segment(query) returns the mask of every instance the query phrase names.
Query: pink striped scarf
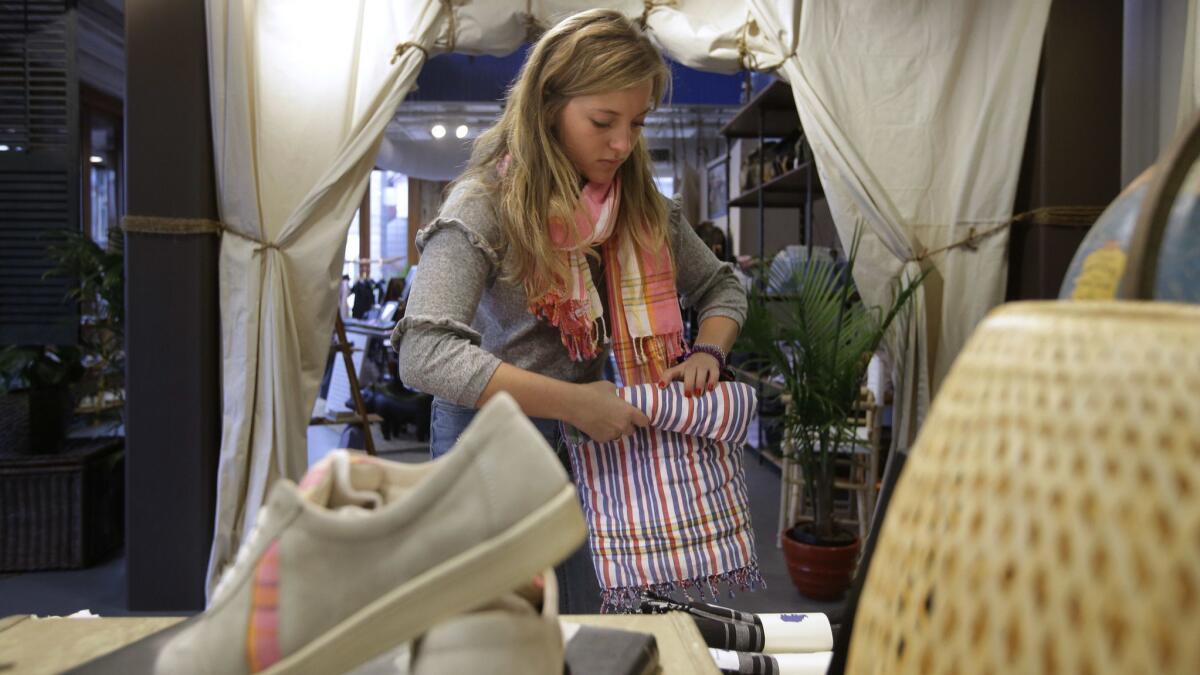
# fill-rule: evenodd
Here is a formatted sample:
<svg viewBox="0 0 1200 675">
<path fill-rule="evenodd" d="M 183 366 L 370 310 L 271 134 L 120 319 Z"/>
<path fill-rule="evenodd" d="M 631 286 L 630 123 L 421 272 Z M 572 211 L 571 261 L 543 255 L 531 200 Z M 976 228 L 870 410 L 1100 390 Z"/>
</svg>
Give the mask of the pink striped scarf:
<svg viewBox="0 0 1200 675">
<path fill-rule="evenodd" d="M 695 589 L 702 598 L 707 588 L 715 600 L 720 583 L 745 590 L 763 584 L 758 568 L 743 466 L 740 461 L 750 419 L 757 405 L 753 389 L 745 384 L 723 382 L 713 391 L 687 398 L 678 382 L 663 390 L 652 384 L 622 388 L 619 395 L 649 416 L 652 426 L 608 443 L 598 443 L 566 430 L 575 479 L 588 523 L 593 561 L 602 590 L 603 610 L 633 609 L 642 590 L 668 595 L 677 590 L 686 594 Z"/>
<path fill-rule="evenodd" d="M 670 250 L 665 244 L 656 251 L 639 250 L 631 236 L 613 236 L 620 207 L 620 179 L 610 184 L 587 183 L 583 188 L 572 231 L 561 221 L 550 221 L 550 235 L 553 243 L 567 257 L 568 277 L 566 283 L 531 301 L 530 310 L 559 329 L 562 341 L 571 359 L 577 361 L 593 358 L 600 353 L 605 336 L 603 304 L 593 282 L 585 252 L 590 246 L 600 245 L 608 297 L 608 309 L 613 349 L 622 382 L 632 384 L 657 381 L 659 375 L 684 353 L 683 329 Z"/>
</svg>

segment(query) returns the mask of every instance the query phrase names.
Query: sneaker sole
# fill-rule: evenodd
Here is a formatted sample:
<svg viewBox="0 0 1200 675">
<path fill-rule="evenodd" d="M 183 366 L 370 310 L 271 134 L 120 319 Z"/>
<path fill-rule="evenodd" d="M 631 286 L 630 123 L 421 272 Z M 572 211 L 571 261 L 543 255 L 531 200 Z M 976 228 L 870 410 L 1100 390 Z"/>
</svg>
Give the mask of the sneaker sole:
<svg viewBox="0 0 1200 675">
<path fill-rule="evenodd" d="M 584 541 L 586 528 L 574 485 L 568 484 L 547 503 L 499 535 L 472 548 L 419 575 L 360 610 L 286 658 L 264 671 L 269 675 L 283 675 L 344 673 L 421 634 L 435 623 L 474 608 L 514 589 L 540 572 L 566 558 Z"/>
</svg>

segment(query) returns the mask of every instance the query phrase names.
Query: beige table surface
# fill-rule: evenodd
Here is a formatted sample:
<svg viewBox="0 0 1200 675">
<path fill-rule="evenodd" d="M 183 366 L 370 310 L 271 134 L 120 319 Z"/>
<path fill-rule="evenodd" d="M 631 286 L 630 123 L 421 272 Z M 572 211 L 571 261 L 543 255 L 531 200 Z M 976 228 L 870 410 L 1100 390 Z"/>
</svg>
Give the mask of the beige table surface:
<svg viewBox="0 0 1200 675">
<path fill-rule="evenodd" d="M 183 620 L 178 617 L 97 618 L 36 618 L 18 615 L 0 619 L 0 675 L 50 674 L 63 671 Z M 562 621 L 653 633 L 658 645 L 663 675 L 716 675 L 718 671 L 694 622 L 682 612 L 662 615 L 564 615 Z"/>
</svg>

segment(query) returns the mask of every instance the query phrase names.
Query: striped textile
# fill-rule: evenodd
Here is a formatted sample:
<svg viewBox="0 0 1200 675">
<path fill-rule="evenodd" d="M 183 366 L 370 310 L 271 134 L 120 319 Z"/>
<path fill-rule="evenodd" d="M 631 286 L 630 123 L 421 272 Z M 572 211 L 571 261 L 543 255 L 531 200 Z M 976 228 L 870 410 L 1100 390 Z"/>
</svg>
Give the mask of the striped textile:
<svg viewBox="0 0 1200 675">
<path fill-rule="evenodd" d="M 608 443 L 597 443 L 568 430 L 567 437 L 578 490 L 588 524 L 593 560 L 602 590 L 603 611 L 636 608 L 643 590 L 666 595 L 679 590 L 689 597 L 693 588 L 703 597 L 707 588 L 715 600 L 720 582 L 746 590 L 762 584 L 758 569 L 743 467 L 741 463 L 743 443 L 757 402 L 752 388 L 742 383 L 721 383 L 712 391 L 696 397 L 685 397 L 681 383 L 673 383 L 663 390 L 650 383 L 621 389 L 620 395 L 649 416 L 652 426 Z"/>
</svg>

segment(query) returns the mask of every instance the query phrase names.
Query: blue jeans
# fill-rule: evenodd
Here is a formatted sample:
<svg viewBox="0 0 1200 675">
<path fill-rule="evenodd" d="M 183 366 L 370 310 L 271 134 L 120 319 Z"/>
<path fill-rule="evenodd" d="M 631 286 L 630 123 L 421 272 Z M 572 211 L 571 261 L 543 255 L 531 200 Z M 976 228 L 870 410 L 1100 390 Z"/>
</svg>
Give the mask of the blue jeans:
<svg viewBox="0 0 1200 675">
<path fill-rule="evenodd" d="M 589 614 L 598 613 L 600 606 L 599 586 L 587 541 L 555 568 L 559 589 L 559 612 L 565 614 Z M 430 451 L 432 458 L 436 459 L 451 450 L 461 434 L 474 418 L 477 410 L 460 406 L 439 398 L 433 398 L 430 434 Z M 572 473 L 557 420 L 531 418 L 532 422 L 558 455 L 568 473 Z"/>
<path fill-rule="evenodd" d="M 432 405 L 430 433 L 430 454 L 434 460 L 449 451 L 478 411 L 472 408 L 467 408 L 439 398 L 434 398 Z M 565 455 L 565 449 L 560 449 L 561 435 L 559 431 L 559 423 L 555 420 L 539 418 L 531 418 L 531 420 L 550 446 L 560 457 Z"/>
</svg>

